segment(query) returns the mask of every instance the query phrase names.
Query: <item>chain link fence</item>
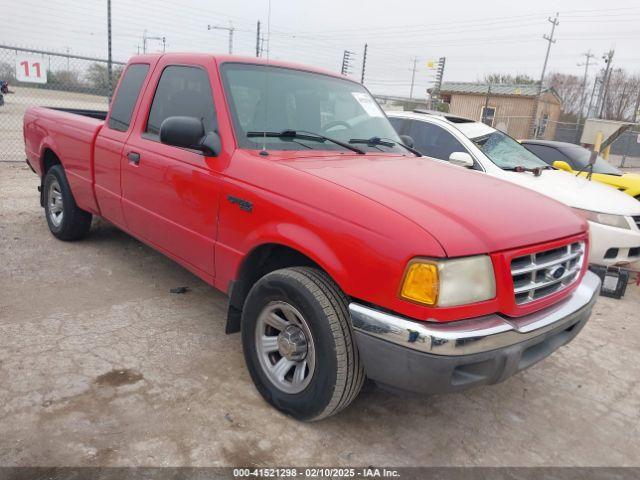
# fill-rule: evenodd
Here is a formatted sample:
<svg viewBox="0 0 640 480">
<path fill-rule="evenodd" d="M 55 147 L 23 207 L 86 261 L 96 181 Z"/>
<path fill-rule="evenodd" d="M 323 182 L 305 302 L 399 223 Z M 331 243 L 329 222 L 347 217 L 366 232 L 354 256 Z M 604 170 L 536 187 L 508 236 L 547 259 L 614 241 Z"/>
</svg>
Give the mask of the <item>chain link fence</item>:
<svg viewBox="0 0 640 480">
<path fill-rule="evenodd" d="M 640 124 L 625 132 L 611 144 L 609 162 L 619 167 L 640 168 Z M 538 133 L 538 139 L 552 140 L 580 144 L 583 126 L 579 123 L 548 121 L 543 123 Z M 517 116 L 496 116 L 493 120 L 493 127 L 505 132 L 517 139 L 529 138 L 528 130 L 532 117 Z"/>
<path fill-rule="evenodd" d="M 106 110 L 111 90 L 115 85 L 124 66 L 123 62 L 112 62 L 112 81 L 109 83 L 108 60 L 5 45 L 0 45 L 0 82 L 6 82 L 0 103 L 0 161 L 24 161 L 25 157 L 22 126 L 24 112 L 30 107 L 35 106 Z"/>
</svg>

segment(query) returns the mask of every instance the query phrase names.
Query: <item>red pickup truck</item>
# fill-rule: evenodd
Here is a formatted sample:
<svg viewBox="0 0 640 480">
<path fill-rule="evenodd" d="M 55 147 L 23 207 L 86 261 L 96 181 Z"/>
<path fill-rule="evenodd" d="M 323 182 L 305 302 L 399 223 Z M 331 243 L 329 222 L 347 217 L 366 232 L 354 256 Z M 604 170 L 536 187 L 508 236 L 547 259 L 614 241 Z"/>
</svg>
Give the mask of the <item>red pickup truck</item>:
<svg viewBox="0 0 640 480">
<path fill-rule="evenodd" d="M 567 208 L 536 193 L 490 177 L 421 158 L 409 147 L 410 139 L 398 137 L 381 109 L 363 86 L 344 77 L 296 65 L 245 58 L 199 54 L 164 54 L 132 57 L 121 78 L 108 112 L 31 107 L 24 116 L 24 133 L 28 163 L 41 178 L 41 201 L 50 230 L 60 240 L 77 240 L 88 234 L 93 214 L 102 217 L 171 258 L 229 296 L 227 333 L 241 331 L 245 361 L 257 388 L 270 404 L 300 420 L 316 420 L 336 413 L 354 401 L 366 377 L 388 387 L 426 393 L 454 391 L 499 382 L 537 362 L 571 340 L 587 322 L 599 288 L 599 279 L 586 270 L 587 224 Z"/>
</svg>

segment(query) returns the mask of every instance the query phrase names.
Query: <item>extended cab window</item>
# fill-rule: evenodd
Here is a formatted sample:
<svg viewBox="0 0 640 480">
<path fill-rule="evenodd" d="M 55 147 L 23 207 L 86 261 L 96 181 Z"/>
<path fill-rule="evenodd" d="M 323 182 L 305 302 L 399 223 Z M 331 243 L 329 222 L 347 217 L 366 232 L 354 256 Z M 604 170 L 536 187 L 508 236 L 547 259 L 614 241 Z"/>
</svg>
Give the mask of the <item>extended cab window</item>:
<svg viewBox="0 0 640 480">
<path fill-rule="evenodd" d="M 198 67 L 178 66 L 169 66 L 164 69 L 157 86 L 150 112 L 145 132 L 153 136 L 159 135 L 161 123 L 167 118 L 174 116 L 188 116 L 198 118 L 204 122 L 205 130 L 215 130 L 215 109 L 208 75 L 206 71 Z"/>
<path fill-rule="evenodd" d="M 120 131 L 126 131 L 130 124 L 133 111 L 149 69 L 149 64 L 132 64 L 127 69 L 123 77 L 112 105 L 108 124 L 109 128 Z"/>
</svg>

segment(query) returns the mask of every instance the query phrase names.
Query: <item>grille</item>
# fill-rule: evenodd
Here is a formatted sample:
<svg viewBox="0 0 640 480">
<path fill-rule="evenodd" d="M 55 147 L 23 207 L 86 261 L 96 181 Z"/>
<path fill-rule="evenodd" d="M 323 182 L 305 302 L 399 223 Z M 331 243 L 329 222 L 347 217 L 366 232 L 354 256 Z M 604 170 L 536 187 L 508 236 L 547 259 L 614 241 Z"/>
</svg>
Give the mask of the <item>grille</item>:
<svg viewBox="0 0 640 480">
<path fill-rule="evenodd" d="M 640 230 L 640 216 L 634 216 L 632 217 L 635 223 Z"/>
<path fill-rule="evenodd" d="M 577 279 L 583 263 L 585 247 L 584 242 L 576 242 L 571 244 L 514 258 L 511 263 L 511 272 L 513 280 L 516 304 L 521 305 L 540 299 L 566 288 Z"/>
</svg>

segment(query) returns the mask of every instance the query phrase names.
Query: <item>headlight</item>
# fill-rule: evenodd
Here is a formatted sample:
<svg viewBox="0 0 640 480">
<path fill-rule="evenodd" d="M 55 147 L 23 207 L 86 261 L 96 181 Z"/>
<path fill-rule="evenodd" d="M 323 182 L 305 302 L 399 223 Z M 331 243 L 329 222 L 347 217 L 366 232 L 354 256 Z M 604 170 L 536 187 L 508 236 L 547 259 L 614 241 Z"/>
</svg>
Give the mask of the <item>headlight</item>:
<svg viewBox="0 0 640 480">
<path fill-rule="evenodd" d="M 491 259 L 485 255 L 480 256 L 441 260 L 415 259 L 410 262 L 407 268 L 400 291 L 400 296 L 405 299 L 427 305 L 445 307 L 462 305 L 492 299 L 496 294 L 495 278 Z"/>
<path fill-rule="evenodd" d="M 598 212 L 575 208 L 573 210 L 587 220 L 592 222 L 610 226 L 619 228 L 624 229 L 631 229 L 629 223 L 625 217 L 620 215 L 607 214 Z"/>
</svg>

